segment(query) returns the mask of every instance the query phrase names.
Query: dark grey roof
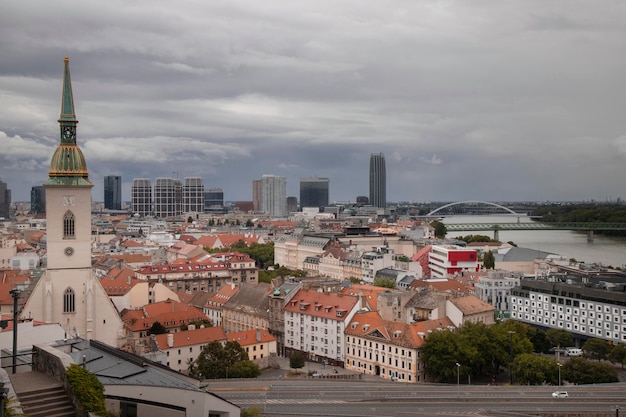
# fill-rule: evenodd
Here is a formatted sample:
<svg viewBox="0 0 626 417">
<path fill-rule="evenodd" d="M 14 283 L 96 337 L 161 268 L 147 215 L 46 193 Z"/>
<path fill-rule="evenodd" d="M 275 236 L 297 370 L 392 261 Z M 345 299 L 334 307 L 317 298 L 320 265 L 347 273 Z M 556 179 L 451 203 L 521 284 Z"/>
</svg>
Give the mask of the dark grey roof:
<svg viewBox="0 0 626 417">
<path fill-rule="evenodd" d="M 267 318 L 269 315 L 268 311 L 269 307 L 269 303 L 270 285 L 266 283 L 259 283 L 256 285 L 245 285 L 240 287 L 239 291 L 232 296 L 223 306 L 223 309 L 227 309 L 233 311 L 243 311 L 249 314 L 252 314 Z"/>
<path fill-rule="evenodd" d="M 503 262 L 513 262 L 517 261 L 528 262 L 532 261 L 536 259 L 544 259 L 550 255 L 554 255 L 551 253 L 542 251 L 528 248 L 512 247 L 506 253 L 502 254 L 494 252 L 494 257 L 496 262 L 500 261 Z"/>
<path fill-rule="evenodd" d="M 74 347 L 80 349 L 69 354 L 75 364 L 82 365 L 84 360 L 87 370 L 95 374 L 103 385 L 140 385 L 166 387 L 196 391 L 203 391 L 188 378 L 162 365 L 130 353 L 124 352 L 102 343 L 93 340 L 84 342 Z"/>
</svg>

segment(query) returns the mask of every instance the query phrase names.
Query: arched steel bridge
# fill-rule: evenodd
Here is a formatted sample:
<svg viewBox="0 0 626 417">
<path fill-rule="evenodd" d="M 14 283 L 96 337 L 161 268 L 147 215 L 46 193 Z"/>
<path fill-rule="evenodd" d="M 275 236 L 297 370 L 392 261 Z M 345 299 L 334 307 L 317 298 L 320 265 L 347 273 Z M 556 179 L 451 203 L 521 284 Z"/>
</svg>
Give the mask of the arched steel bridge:
<svg viewBox="0 0 626 417">
<path fill-rule="evenodd" d="M 426 216 L 433 216 L 438 215 L 442 216 L 447 215 L 459 215 L 476 214 L 485 215 L 489 214 L 508 215 L 521 216 L 526 214 L 517 213 L 508 208 L 496 203 L 473 200 L 467 200 L 448 204 L 447 204 L 436 209 L 427 214 Z"/>
<path fill-rule="evenodd" d="M 472 200 L 447 204 L 436 209 L 430 212 L 427 216 L 438 216 L 468 214 L 494 214 L 500 216 L 517 216 L 517 222 L 506 222 L 492 223 L 488 222 L 472 223 L 445 223 L 447 232 L 460 232 L 493 231 L 495 240 L 498 240 L 498 231 L 519 231 L 526 230 L 530 231 L 551 230 L 566 230 L 587 232 L 588 240 L 593 240 L 593 233 L 601 231 L 626 231 L 626 223 L 606 222 L 543 222 L 539 221 L 527 222 L 520 222 L 519 217 L 526 217 L 526 214 L 517 213 L 510 209 L 501 205 L 495 203 Z"/>
</svg>

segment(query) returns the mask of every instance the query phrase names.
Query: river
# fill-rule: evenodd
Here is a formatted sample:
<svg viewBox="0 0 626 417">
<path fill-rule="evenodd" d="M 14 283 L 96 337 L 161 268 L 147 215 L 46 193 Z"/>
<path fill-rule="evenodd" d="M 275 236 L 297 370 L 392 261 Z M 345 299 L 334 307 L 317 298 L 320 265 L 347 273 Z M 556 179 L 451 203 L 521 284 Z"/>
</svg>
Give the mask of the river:
<svg viewBox="0 0 626 417">
<path fill-rule="evenodd" d="M 588 242 L 586 232 L 564 231 L 507 231 L 499 230 L 499 240 L 503 242 L 512 241 L 518 246 L 556 254 L 588 263 L 598 263 L 605 266 L 626 267 L 626 237 L 612 237 L 595 234 L 593 242 Z M 517 217 L 492 215 L 478 216 L 448 216 L 442 219 L 443 223 L 513 223 L 518 221 Z M 451 238 L 474 234 L 487 235 L 493 239 L 493 231 L 487 232 L 477 232 L 460 232 L 448 233 L 447 237 Z M 519 218 L 519 222 L 532 222 L 530 218 L 523 216 Z"/>
</svg>

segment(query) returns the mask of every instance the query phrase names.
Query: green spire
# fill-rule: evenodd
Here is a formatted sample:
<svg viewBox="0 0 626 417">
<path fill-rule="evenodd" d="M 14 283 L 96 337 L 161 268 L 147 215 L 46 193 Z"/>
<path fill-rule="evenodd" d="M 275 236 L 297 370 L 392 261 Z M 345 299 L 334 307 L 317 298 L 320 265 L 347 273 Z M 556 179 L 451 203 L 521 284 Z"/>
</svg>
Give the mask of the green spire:
<svg viewBox="0 0 626 417">
<path fill-rule="evenodd" d="M 59 121 L 61 123 L 65 122 L 69 122 L 78 123 L 75 114 L 72 90 L 69 66 L 69 58 L 64 56 L 64 78 L 63 82 L 62 105 L 62 109 Z"/>
<path fill-rule="evenodd" d="M 75 115 L 69 67 L 69 58 L 65 57 L 61 115 L 58 121 L 60 125 L 60 143 L 52 157 L 50 165 L 48 185 L 64 185 L 93 186 L 88 179 L 88 172 L 86 163 L 83 155 L 76 142 L 76 126 L 78 122 Z"/>
</svg>

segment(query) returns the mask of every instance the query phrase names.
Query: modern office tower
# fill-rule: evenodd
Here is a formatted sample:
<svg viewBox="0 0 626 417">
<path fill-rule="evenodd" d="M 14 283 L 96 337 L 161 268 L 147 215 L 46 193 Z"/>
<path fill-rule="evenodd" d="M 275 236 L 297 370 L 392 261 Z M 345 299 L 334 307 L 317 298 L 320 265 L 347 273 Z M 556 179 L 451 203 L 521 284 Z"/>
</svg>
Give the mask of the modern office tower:
<svg viewBox="0 0 626 417">
<path fill-rule="evenodd" d="M 371 206 L 381 208 L 386 208 L 386 171 L 384 154 L 380 153 L 370 155 L 369 186 L 369 202 Z"/>
<path fill-rule="evenodd" d="M 309 207 L 315 207 L 322 208 L 329 205 L 329 178 L 300 178 L 300 208 Z"/>
<path fill-rule="evenodd" d="M 143 217 L 152 215 L 152 188 L 150 179 L 144 178 L 134 178 L 131 190 L 131 205 L 133 214 L 137 214 Z"/>
<path fill-rule="evenodd" d="M 114 210 L 121 210 L 121 203 L 122 199 L 121 194 L 121 176 L 104 176 L 104 205 L 105 209 Z"/>
<path fill-rule="evenodd" d="M 204 213 L 204 187 L 202 178 L 198 177 L 185 177 L 182 192 L 182 213 Z"/>
<path fill-rule="evenodd" d="M 43 186 L 33 186 L 31 189 L 31 203 L 30 214 L 36 214 L 45 213 L 45 192 Z"/>
<path fill-rule="evenodd" d="M 7 184 L 0 180 L 0 218 L 8 219 L 10 217 L 11 195 L 11 190 L 8 189 Z"/>
<path fill-rule="evenodd" d="M 253 211 L 257 212 L 261 211 L 261 181 L 262 180 L 258 179 L 257 180 L 253 180 L 252 187 L 252 195 Z"/>
<path fill-rule="evenodd" d="M 273 217 L 284 217 L 287 215 L 286 198 L 286 178 L 274 175 L 263 175 L 260 180 L 261 182 L 261 197 L 260 202 L 261 204 L 260 211 L 268 214 Z"/>
<path fill-rule="evenodd" d="M 182 184 L 179 179 L 171 178 L 156 178 L 154 186 L 154 213 L 155 217 L 160 218 L 182 215 Z"/>
<path fill-rule="evenodd" d="M 204 203 L 205 211 L 209 211 L 217 209 L 222 209 L 224 205 L 224 194 L 222 188 L 211 188 L 204 191 Z"/>
<path fill-rule="evenodd" d="M 289 196 L 291 197 L 287 197 L 287 209 L 288 213 L 295 212 L 298 210 L 298 201 L 297 197 L 293 196 Z"/>
</svg>

